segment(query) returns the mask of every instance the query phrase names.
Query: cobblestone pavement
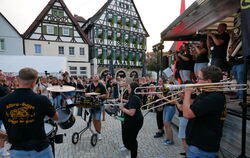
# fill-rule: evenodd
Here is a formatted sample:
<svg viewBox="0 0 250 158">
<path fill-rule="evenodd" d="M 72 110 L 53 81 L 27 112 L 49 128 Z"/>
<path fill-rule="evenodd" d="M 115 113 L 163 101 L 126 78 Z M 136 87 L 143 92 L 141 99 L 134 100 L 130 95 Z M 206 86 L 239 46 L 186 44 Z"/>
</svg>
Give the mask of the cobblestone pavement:
<svg viewBox="0 0 250 158">
<path fill-rule="evenodd" d="M 96 146 L 93 148 L 90 142 L 92 133 L 88 130 L 84 133 L 78 143 L 75 146 L 72 142 L 72 135 L 74 132 L 78 132 L 87 126 L 86 122 L 76 115 L 76 122 L 73 127 L 67 130 L 63 130 L 59 129 L 57 133 L 66 133 L 63 144 L 56 144 L 55 147 L 56 154 L 56 158 L 125 158 L 130 157 L 128 151 L 124 152 L 120 152 L 119 149 L 122 145 L 121 130 L 121 126 L 120 121 L 114 119 L 106 114 L 106 120 L 102 122 L 102 140 L 97 142 Z M 153 136 L 157 130 L 156 120 L 155 117 L 155 113 L 149 113 L 144 119 L 144 123 L 142 128 L 139 134 L 137 139 L 139 148 L 138 154 L 138 158 L 183 158 L 178 154 L 183 151 L 181 141 L 177 137 L 177 133 L 174 129 L 174 136 L 175 144 L 168 146 L 163 145 L 163 138 L 153 138 Z"/>
</svg>

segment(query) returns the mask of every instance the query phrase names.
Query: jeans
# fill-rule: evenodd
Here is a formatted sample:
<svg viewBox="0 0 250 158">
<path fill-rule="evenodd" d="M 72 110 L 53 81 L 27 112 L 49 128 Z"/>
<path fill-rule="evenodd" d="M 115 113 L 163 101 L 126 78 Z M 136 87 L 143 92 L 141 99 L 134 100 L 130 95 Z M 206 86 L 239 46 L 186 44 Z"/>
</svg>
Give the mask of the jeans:
<svg viewBox="0 0 250 158">
<path fill-rule="evenodd" d="M 61 107 L 61 103 L 62 97 L 63 96 L 59 95 L 57 96 L 53 99 L 54 103 L 54 105 L 56 109 Z"/>
<path fill-rule="evenodd" d="M 232 68 L 232 72 L 236 80 L 239 84 L 243 84 L 244 82 L 243 75 L 244 77 L 244 64 L 237 64 L 239 65 L 234 65 Z M 243 90 L 241 90 L 237 92 L 237 96 L 242 99 L 243 97 Z"/>
<path fill-rule="evenodd" d="M 176 110 L 175 106 L 166 106 L 164 107 L 163 116 L 163 122 L 171 123 L 172 121 L 172 119 L 174 115 Z"/>
<path fill-rule="evenodd" d="M 202 150 L 195 146 L 189 145 L 188 148 L 187 158 L 215 158 L 217 154 L 217 152 L 206 152 Z"/>
<path fill-rule="evenodd" d="M 50 145 L 49 147 L 48 147 L 45 149 L 39 152 L 38 152 L 34 150 L 30 151 L 18 150 L 10 150 L 10 158 L 54 158 L 52 151 L 52 149 Z"/>
</svg>

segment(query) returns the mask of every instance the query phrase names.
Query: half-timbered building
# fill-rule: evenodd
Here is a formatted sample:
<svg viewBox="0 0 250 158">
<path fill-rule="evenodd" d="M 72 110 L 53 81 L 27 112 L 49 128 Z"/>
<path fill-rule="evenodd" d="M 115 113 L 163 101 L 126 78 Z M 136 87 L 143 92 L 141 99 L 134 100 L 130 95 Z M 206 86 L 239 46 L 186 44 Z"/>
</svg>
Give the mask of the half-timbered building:
<svg viewBox="0 0 250 158">
<path fill-rule="evenodd" d="M 65 56 L 67 59 L 67 69 L 72 76 L 85 76 L 90 77 L 89 47 L 92 43 L 90 41 L 82 30 L 79 24 L 76 19 L 71 13 L 63 1 L 64 0 L 50 0 L 46 7 L 42 11 L 27 30 L 24 34 L 24 38 L 25 48 L 26 55 L 37 56 Z"/>
<path fill-rule="evenodd" d="M 109 71 L 112 75 L 124 77 L 137 77 L 142 75 L 143 61 L 146 49 L 146 38 L 149 36 L 143 24 L 140 16 L 135 5 L 133 0 L 108 0 L 100 10 L 84 24 L 82 28 L 88 36 L 88 37 L 94 45 L 90 50 L 90 57 L 93 67 L 93 73 L 104 74 Z"/>
</svg>

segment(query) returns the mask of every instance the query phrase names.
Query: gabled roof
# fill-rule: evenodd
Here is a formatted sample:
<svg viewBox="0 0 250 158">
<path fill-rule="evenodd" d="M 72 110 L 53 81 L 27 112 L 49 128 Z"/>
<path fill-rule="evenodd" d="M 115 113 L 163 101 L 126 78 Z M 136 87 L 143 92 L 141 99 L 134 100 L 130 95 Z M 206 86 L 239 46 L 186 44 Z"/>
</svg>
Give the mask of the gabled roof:
<svg viewBox="0 0 250 158">
<path fill-rule="evenodd" d="M 88 19 L 82 27 L 86 26 L 87 24 L 88 26 L 86 28 L 89 26 L 93 25 L 96 20 L 99 19 L 104 12 L 108 7 L 112 1 L 113 0 L 108 0 L 98 11 L 95 15 Z M 144 29 L 146 33 L 146 37 L 149 37 L 149 35 L 142 21 L 139 13 L 133 0 L 131 0 L 132 3 L 138 16 L 143 28 Z"/>
<path fill-rule="evenodd" d="M 21 38 L 22 36 L 17 30 L 7 19 L 0 11 L 0 16 L 2 16 L 5 20 L 14 30 Z"/>
<path fill-rule="evenodd" d="M 92 42 L 88 39 L 86 34 L 83 31 L 76 20 L 67 7 L 63 1 L 64 0 L 50 0 L 49 2 L 39 15 L 37 17 L 34 21 L 26 31 L 23 35 L 23 36 L 25 39 L 29 38 L 38 26 L 41 21 L 42 23 L 42 21 L 54 4 L 54 3 L 58 1 L 62 6 L 65 12 L 66 12 L 70 19 L 73 23 L 73 24 L 76 28 L 79 34 L 82 38 L 87 44 L 92 45 Z"/>
<path fill-rule="evenodd" d="M 203 32 L 207 32 L 208 30 L 212 30 L 216 29 L 217 25 L 212 25 L 220 21 L 228 24 L 228 28 L 229 30 L 232 22 L 234 18 L 230 18 L 230 15 L 231 16 L 239 10 L 240 6 L 240 0 L 197 0 L 188 8 L 177 18 L 164 30 L 161 33 L 161 41 L 180 41 L 193 40 L 199 38 L 200 38 L 198 33 Z"/>
</svg>

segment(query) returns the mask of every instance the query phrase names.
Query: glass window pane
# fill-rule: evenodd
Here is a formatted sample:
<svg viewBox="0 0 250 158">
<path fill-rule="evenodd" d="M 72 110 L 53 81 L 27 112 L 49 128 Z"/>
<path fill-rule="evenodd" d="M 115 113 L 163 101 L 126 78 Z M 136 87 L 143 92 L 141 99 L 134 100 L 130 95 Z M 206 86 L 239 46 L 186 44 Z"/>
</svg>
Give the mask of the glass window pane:
<svg viewBox="0 0 250 158">
<path fill-rule="evenodd" d="M 69 47 L 69 55 L 75 55 L 75 48 L 73 47 Z"/>
<path fill-rule="evenodd" d="M 41 45 L 37 44 L 35 44 L 35 53 L 37 54 L 41 54 Z"/>
<path fill-rule="evenodd" d="M 80 50 L 80 55 L 85 55 L 85 51 L 83 47 L 81 47 Z"/>
</svg>

